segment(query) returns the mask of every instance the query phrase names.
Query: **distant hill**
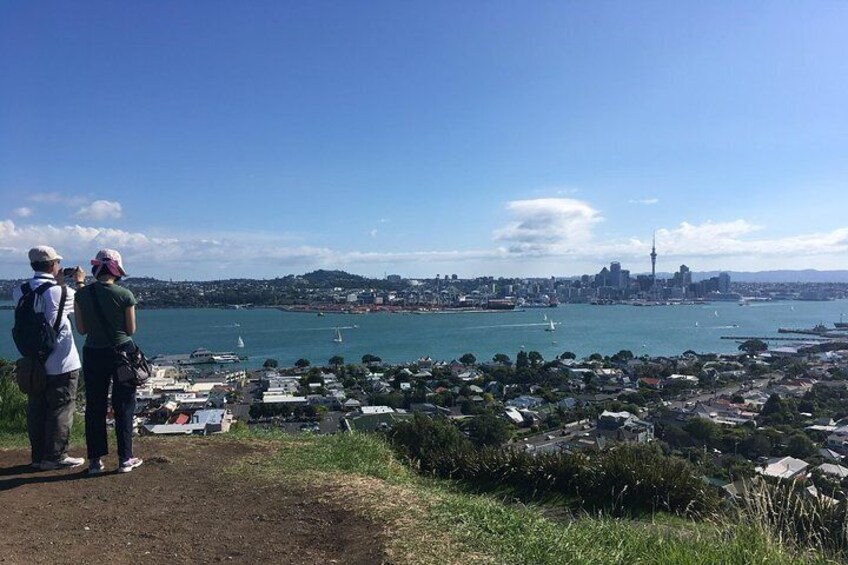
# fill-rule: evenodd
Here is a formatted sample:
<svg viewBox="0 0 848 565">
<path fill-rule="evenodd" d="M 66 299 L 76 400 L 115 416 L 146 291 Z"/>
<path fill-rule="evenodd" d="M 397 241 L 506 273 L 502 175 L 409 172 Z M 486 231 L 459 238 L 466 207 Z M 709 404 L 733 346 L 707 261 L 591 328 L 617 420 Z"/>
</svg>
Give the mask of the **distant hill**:
<svg viewBox="0 0 848 565">
<path fill-rule="evenodd" d="M 848 283 L 848 270 L 822 270 L 807 269 L 803 270 L 778 270 L 753 272 L 719 271 L 698 272 L 693 274 L 693 280 L 701 280 L 716 276 L 721 272 L 728 272 L 733 282 L 770 283 Z"/>
<path fill-rule="evenodd" d="M 336 270 L 316 270 L 301 276 L 301 278 L 306 280 L 315 287 L 335 287 L 348 288 L 365 287 L 369 286 L 368 281 L 371 280 L 361 276 L 348 273 L 344 271 Z"/>
</svg>

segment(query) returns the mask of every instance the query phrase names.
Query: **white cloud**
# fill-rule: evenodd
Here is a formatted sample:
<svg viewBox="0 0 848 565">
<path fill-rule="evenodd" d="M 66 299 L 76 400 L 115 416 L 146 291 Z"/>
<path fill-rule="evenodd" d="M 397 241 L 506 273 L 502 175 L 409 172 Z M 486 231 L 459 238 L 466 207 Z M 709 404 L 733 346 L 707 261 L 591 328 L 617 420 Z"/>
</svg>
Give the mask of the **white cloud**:
<svg viewBox="0 0 848 565">
<path fill-rule="evenodd" d="M 379 233 L 377 229 L 371 229 L 369 233 L 372 238 L 375 238 L 378 234 Z"/>
<path fill-rule="evenodd" d="M 34 211 L 31 207 L 20 207 L 13 210 L 13 213 L 17 216 L 21 218 L 27 218 L 33 215 Z"/>
<path fill-rule="evenodd" d="M 76 207 L 81 206 L 89 200 L 81 196 L 69 196 L 54 192 L 49 193 L 37 193 L 29 195 L 28 200 L 35 203 L 54 204 L 64 205 L 70 207 Z"/>
<path fill-rule="evenodd" d="M 168 233 L 153 234 L 86 225 L 27 225 L 11 220 L 0 221 L 0 276 L 18 276 L 26 265 L 26 250 L 38 244 L 50 244 L 71 262 L 85 263 L 103 246 L 121 250 L 130 274 L 195 279 L 214 277 L 261 277 L 303 272 L 317 268 L 337 268 L 365 274 L 376 274 L 388 268 L 416 276 L 432 272 L 457 272 L 467 276 L 478 274 L 527 276 L 579 274 L 596 270 L 613 259 L 635 272 L 649 270 L 650 237 L 602 239 L 592 231 L 601 218 L 598 212 L 584 201 L 562 199 L 512 201 L 507 208 L 515 220 L 495 233 L 495 239 L 504 245 L 478 249 L 363 251 L 326 248 L 302 243 L 285 233 L 232 231 Z M 840 268 L 848 250 L 848 227 L 783 237 L 756 237 L 766 229 L 739 218 L 728 222 L 681 223 L 675 227 L 656 230 L 656 241 L 661 271 L 685 263 L 695 270 L 717 268 L 747 270 L 770 268 Z"/>
<path fill-rule="evenodd" d="M 551 254 L 566 254 L 574 251 L 591 239 L 593 226 L 603 220 L 598 211 L 586 202 L 580 200 L 565 198 L 543 198 L 539 199 L 512 201 L 507 204 L 507 209 L 515 217 L 514 221 L 494 232 L 494 240 L 506 242 L 508 251 L 512 253 L 540 255 Z"/>
<path fill-rule="evenodd" d="M 109 219 L 116 219 L 122 217 L 122 207 L 120 203 L 115 201 L 101 200 L 97 200 L 81 208 L 73 215 L 77 218 L 98 221 Z"/>
<path fill-rule="evenodd" d="M 648 198 L 644 199 L 632 199 L 627 202 L 634 204 L 649 205 L 653 205 L 659 203 L 659 198 Z"/>
</svg>

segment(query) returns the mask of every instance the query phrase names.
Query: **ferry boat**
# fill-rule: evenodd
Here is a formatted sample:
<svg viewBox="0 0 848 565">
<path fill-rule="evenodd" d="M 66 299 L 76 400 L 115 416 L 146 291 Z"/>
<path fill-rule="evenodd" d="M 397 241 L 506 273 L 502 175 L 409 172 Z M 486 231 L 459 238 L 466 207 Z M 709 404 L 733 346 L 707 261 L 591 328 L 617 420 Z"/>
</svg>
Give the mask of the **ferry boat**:
<svg viewBox="0 0 848 565">
<path fill-rule="evenodd" d="M 150 360 L 155 364 L 160 365 L 191 365 L 214 364 L 225 364 L 238 363 L 243 359 L 233 352 L 213 352 L 205 348 L 199 348 L 189 354 L 166 355 L 161 353 Z"/>
<path fill-rule="evenodd" d="M 840 313 L 840 318 L 839 322 L 835 322 L 833 327 L 840 329 L 848 329 L 848 322 L 844 322 L 843 319 L 843 315 L 844 314 Z"/>
</svg>

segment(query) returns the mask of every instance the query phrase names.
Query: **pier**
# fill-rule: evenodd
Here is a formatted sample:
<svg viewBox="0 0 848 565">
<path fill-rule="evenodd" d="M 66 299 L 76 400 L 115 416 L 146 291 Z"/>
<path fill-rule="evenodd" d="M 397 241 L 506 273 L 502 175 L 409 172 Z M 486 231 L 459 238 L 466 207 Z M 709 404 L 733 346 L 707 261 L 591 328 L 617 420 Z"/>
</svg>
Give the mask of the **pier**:
<svg viewBox="0 0 848 565">
<path fill-rule="evenodd" d="M 788 341 L 797 342 L 801 341 L 805 342 L 814 341 L 825 342 L 830 340 L 822 337 L 814 338 L 788 337 L 739 336 L 721 336 L 720 339 L 731 340 L 744 341 L 757 339 L 764 341 Z"/>
</svg>

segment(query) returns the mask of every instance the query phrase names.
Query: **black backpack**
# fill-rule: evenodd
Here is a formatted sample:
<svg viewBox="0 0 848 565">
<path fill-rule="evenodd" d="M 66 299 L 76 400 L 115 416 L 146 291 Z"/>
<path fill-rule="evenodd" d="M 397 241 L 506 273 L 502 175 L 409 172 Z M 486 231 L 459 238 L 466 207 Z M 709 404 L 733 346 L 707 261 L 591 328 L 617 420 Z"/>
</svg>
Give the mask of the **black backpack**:
<svg viewBox="0 0 848 565">
<path fill-rule="evenodd" d="M 55 324 L 49 324 L 43 312 L 36 312 L 34 306 L 36 297 L 41 295 L 56 284 L 47 281 L 34 290 L 25 282 L 21 287 L 22 295 L 17 304 L 15 311 L 15 321 L 12 331 L 12 335 L 16 346 L 23 357 L 36 358 L 43 363 L 55 347 L 64 310 L 67 294 L 67 287 L 61 286 L 61 296 Z"/>
</svg>

